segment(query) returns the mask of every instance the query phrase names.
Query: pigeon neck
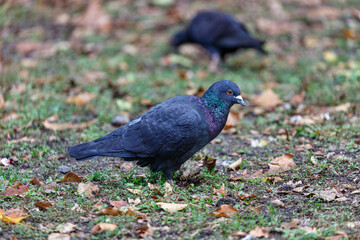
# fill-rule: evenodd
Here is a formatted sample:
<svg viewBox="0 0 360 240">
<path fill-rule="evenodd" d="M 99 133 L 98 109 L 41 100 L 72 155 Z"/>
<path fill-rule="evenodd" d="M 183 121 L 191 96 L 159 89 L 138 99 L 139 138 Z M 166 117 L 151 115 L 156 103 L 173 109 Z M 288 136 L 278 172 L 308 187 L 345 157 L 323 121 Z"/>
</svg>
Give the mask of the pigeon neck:
<svg viewBox="0 0 360 240">
<path fill-rule="evenodd" d="M 203 96 L 202 99 L 206 107 L 215 119 L 221 123 L 226 120 L 230 110 L 231 105 L 228 103 L 220 99 L 216 93 L 207 91 Z"/>
</svg>

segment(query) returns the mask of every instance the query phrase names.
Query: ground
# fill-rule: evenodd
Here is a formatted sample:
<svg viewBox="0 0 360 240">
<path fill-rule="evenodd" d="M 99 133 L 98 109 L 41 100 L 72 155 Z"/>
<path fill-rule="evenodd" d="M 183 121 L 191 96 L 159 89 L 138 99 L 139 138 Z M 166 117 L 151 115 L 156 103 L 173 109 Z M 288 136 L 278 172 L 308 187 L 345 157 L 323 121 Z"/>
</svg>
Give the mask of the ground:
<svg viewBox="0 0 360 240">
<path fill-rule="evenodd" d="M 0 96 L 0 156 L 2 160 L 0 171 L 1 210 L 0 239 L 69 239 L 141 238 L 174 239 L 216 239 L 241 238 L 248 234 L 261 238 L 279 239 L 360 239 L 360 117 L 360 13 L 358 1 L 283 0 L 271 1 L 175 1 L 171 0 L 135 1 L 47 1 L 14 0 L 0 4 L 1 45 L 0 68 L 1 73 Z M 170 186 L 160 173 L 154 173 L 117 158 L 102 158 L 78 162 L 68 156 L 66 149 L 70 146 L 100 137 L 115 129 L 110 120 L 119 115 L 133 119 L 169 97 L 185 94 L 199 94 L 214 82 L 222 79 L 230 79 L 238 84 L 247 103 L 246 107 L 234 107 L 225 131 L 188 161 L 174 175 L 174 184 Z M 170 55 L 169 37 L 182 27 L 198 10 L 212 8 L 226 11 L 245 23 L 254 37 L 266 40 L 267 57 L 250 50 L 241 51 L 229 57 L 218 73 L 208 72 L 209 57 L 200 47 L 191 45 L 184 46 L 178 55 Z M 81 177 L 66 180 L 58 167 L 64 165 L 72 168 L 72 172 Z M 205 160 L 206 156 L 217 159 L 215 169 Z M 158 202 L 184 204 L 179 206 L 171 205 L 168 210 Z M 29 216 L 17 224 L 8 222 L 24 215 Z M 105 226 L 98 223 L 109 223 L 108 227 L 114 227 L 113 231 L 100 231 Z M 233 171 L 228 165 L 241 159 L 241 163 Z M 65 223 L 77 225 L 66 230 L 59 229 Z"/>
</svg>

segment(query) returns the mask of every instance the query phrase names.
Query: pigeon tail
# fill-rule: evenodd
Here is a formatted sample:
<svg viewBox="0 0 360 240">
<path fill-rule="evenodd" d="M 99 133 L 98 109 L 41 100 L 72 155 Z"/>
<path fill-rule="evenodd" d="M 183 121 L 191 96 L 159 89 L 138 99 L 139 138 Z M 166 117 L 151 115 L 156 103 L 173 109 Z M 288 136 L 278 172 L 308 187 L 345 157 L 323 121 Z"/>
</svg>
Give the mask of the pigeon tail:
<svg viewBox="0 0 360 240">
<path fill-rule="evenodd" d="M 69 147 L 68 150 L 69 155 L 77 160 L 86 160 L 94 158 L 101 156 L 118 157 L 128 158 L 132 158 L 136 157 L 136 155 L 123 149 L 118 146 L 119 139 L 113 138 L 104 137 L 94 141 L 80 144 L 75 146 Z"/>
</svg>

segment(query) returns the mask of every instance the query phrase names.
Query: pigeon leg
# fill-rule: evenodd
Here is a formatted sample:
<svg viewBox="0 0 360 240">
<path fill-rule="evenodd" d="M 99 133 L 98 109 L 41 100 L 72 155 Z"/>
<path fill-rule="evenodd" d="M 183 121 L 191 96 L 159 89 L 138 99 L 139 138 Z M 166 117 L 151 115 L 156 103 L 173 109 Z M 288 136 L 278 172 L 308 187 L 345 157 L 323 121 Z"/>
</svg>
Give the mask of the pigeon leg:
<svg viewBox="0 0 360 240">
<path fill-rule="evenodd" d="M 219 72 L 220 70 L 218 66 L 218 65 L 220 61 L 220 55 L 217 53 L 213 53 L 211 56 L 211 61 L 208 67 L 209 71 L 212 72 Z"/>
</svg>

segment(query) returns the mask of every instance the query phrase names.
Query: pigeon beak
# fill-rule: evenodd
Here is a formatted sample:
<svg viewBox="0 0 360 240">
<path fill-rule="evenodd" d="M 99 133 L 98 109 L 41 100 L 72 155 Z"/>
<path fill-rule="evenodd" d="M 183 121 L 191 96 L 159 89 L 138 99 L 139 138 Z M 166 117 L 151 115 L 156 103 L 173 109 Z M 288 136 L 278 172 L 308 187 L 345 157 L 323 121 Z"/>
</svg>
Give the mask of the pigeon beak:
<svg viewBox="0 0 360 240">
<path fill-rule="evenodd" d="M 235 97 L 237 99 L 237 103 L 243 105 L 241 106 L 245 106 L 245 103 L 241 95 L 239 95 Z"/>
</svg>

